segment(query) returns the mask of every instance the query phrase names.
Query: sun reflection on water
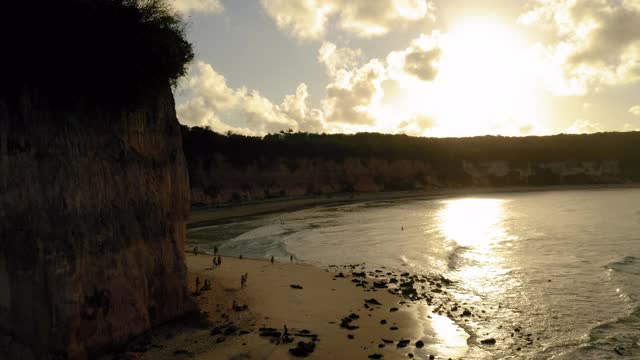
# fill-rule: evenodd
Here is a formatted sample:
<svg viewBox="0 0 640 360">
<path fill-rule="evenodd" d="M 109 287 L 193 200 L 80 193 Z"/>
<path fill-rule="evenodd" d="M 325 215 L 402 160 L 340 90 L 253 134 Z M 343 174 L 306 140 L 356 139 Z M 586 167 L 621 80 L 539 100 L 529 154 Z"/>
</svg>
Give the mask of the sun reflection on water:
<svg viewBox="0 0 640 360">
<path fill-rule="evenodd" d="M 467 342 L 468 336 L 461 327 L 457 326 L 452 320 L 447 317 L 433 313 L 431 316 L 431 324 L 436 334 L 436 343 L 439 343 L 443 345 L 439 350 L 443 355 L 450 356 L 463 356 L 467 349 Z"/>
<path fill-rule="evenodd" d="M 506 234 L 505 230 L 501 225 L 504 215 L 503 203 L 506 201 L 498 199 L 480 199 L 469 198 L 450 200 L 444 202 L 445 206 L 441 211 L 438 217 L 440 225 L 440 229 L 447 238 L 455 242 L 461 246 L 477 247 L 487 247 L 498 238 L 503 238 Z"/>
<path fill-rule="evenodd" d="M 464 198 L 444 201 L 437 217 L 439 231 L 451 244 L 449 260 L 449 267 L 460 281 L 464 282 L 463 287 L 474 290 L 476 296 L 481 297 L 488 292 L 503 292 L 506 282 L 496 281 L 503 276 L 510 270 L 504 268 L 502 254 L 499 250 L 499 246 L 507 246 L 516 238 L 510 234 L 505 224 L 506 213 L 505 206 L 507 201 L 499 199 Z"/>
</svg>

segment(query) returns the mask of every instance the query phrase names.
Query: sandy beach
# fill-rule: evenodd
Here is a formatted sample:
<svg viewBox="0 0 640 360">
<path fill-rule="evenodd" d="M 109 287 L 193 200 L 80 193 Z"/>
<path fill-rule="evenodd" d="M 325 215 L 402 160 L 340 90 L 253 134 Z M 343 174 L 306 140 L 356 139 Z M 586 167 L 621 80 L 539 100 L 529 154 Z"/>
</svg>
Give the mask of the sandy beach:
<svg viewBox="0 0 640 360">
<path fill-rule="evenodd" d="M 302 341 L 310 359 L 407 359 L 460 359 L 470 356 L 482 358 L 484 351 L 495 343 L 490 334 L 470 334 L 465 331 L 465 323 L 483 319 L 485 315 L 476 309 L 457 302 L 447 292 L 449 281 L 442 277 L 371 268 L 363 264 L 317 267 L 296 263 L 271 263 L 266 259 L 242 259 L 234 257 L 222 257 L 222 265 L 212 268 L 212 255 L 194 255 L 189 248 L 186 257 L 189 274 L 188 285 L 197 309 L 194 314 L 155 329 L 131 343 L 121 355 L 128 359 L 294 359 L 292 352 Z M 209 209 L 194 212 L 190 220 L 191 224 L 230 221 L 237 217 L 281 211 L 291 211 L 305 207 L 350 201 L 362 201 L 407 198 L 438 197 L 508 191 L 503 188 L 475 192 L 468 190 L 432 193 L 412 192 L 365 194 L 354 197 L 340 196 L 324 199 L 297 199 L 254 203 L 227 209 Z M 591 189 L 602 187 L 520 188 L 511 191 Z M 516 333 L 513 346 L 529 346 L 532 340 Z M 211 284 L 211 290 L 196 292 L 196 277 L 201 287 L 207 279 Z M 241 287 L 242 274 L 248 274 L 247 287 Z M 288 336 L 283 335 L 286 324 Z"/>
<path fill-rule="evenodd" d="M 441 358 L 461 358 L 466 352 L 468 335 L 445 317 L 432 313 L 427 305 L 427 301 L 445 312 L 432 290 L 443 287 L 433 280 L 407 274 L 379 271 L 363 271 L 361 266 L 336 267 L 327 269 L 295 264 L 272 264 L 268 261 L 223 257 L 221 266 L 212 269 L 212 256 L 186 254 L 189 268 L 189 288 L 201 314 L 156 329 L 130 346 L 126 354 L 128 358 L 155 359 L 193 358 L 198 359 L 280 359 L 297 358 L 289 352 L 301 341 L 314 343 L 315 349 L 307 357 L 311 359 L 357 359 L 378 358 L 391 359 L 410 358 L 429 359 L 431 355 Z M 431 293 L 430 300 L 421 299 L 411 302 L 400 293 L 394 294 L 393 277 L 400 283 L 410 281 L 417 290 L 416 295 Z M 200 279 L 201 287 L 205 279 L 211 281 L 211 290 L 195 293 L 195 277 Z M 291 338 L 291 343 L 284 343 L 282 334 L 286 325 Z M 240 276 L 248 273 L 247 287 L 241 289 Z M 234 301 L 240 308 L 246 305 L 246 310 L 238 311 L 232 308 Z M 301 290 L 290 285 L 301 285 Z"/>
</svg>

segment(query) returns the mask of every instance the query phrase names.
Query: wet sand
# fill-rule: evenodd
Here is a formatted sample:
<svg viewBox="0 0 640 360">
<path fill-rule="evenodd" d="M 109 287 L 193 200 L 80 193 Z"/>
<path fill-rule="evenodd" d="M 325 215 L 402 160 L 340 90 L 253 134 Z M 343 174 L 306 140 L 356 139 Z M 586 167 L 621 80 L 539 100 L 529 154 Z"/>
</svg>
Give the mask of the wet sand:
<svg viewBox="0 0 640 360">
<path fill-rule="evenodd" d="M 176 358 L 215 359 L 294 359 L 288 350 L 296 347 L 299 341 L 314 342 L 315 348 L 308 359 L 367 359 L 370 355 L 379 354 L 385 359 L 408 359 L 411 353 L 415 358 L 428 359 L 431 354 L 441 359 L 462 357 L 465 353 L 467 335 L 446 317 L 431 313 L 425 299 L 410 301 L 401 294 L 394 294 L 386 287 L 374 288 L 374 281 L 384 282 L 393 277 L 403 282 L 411 278 L 394 273 L 389 277 L 383 270 L 363 272 L 361 267 L 338 267 L 323 269 L 304 265 L 271 263 L 267 261 L 223 257 L 221 266 L 211 270 L 212 256 L 187 254 L 190 293 L 195 291 L 195 277 L 199 277 L 202 285 L 205 278 L 211 281 L 212 289 L 193 296 L 201 315 L 158 328 L 141 341 L 144 352 L 129 352 L 127 356 L 142 359 L 172 359 Z M 419 293 L 433 293 L 429 289 L 439 285 L 418 276 L 412 282 Z M 282 332 L 286 324 L 293 341 L 284 344 L 281 336 L 260 336 L 270 331 Z M 240 278 L 243 273 L 248 273 L 247 287 L 241 289 Z M 240 306 L 247 305 L 247 309 L 242 311 L 231 309 L 234 301 Z M 430 298 L 432 305 L 442 303 L 442 299 Z M 405 347 L 398 347 L 399 340 L 408 340 Z M 364 304 L 374 298 L 380 305 Z M 421 349 L 416 346 L 418 339 L 425 344 Z M 295 289 L 290 285 L 300 285 L 303 289 Z M 390 288 L 400 288 L 387 282 Z M 273 328 L 266 331 L 260 328 Z"/>
</svg>

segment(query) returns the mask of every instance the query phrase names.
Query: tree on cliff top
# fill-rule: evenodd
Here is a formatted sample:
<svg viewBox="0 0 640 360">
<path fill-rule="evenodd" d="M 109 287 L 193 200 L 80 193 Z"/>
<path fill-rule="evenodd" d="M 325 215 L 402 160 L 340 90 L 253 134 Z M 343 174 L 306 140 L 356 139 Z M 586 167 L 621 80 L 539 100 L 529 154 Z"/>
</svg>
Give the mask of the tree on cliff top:
<svg viewBox="0 0 640 360">
<path fill-rule="evenodd" d="M 94 95 L 113 100 L 121 100 L 143 95 L 149 91 L 175 84 L 187 72 L 188 64 L 194 57 L 192 46 L 186 39 L 184 22 L 165 0 L 21 0 L 5 2 L 0 8 L 0 30 L 3 47 L 2 64 L 0 68 L 3 87 L 12 91 L 24 85 L 35 87 L 61 97 Z"/>
</svg>

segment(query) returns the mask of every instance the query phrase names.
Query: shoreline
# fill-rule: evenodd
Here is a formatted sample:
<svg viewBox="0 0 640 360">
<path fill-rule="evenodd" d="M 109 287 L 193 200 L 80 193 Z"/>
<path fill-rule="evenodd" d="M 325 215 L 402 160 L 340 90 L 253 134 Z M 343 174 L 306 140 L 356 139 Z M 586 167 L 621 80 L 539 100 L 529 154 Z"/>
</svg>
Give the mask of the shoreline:
<svg viewBox="0 0 640 360">
<path fill-rule="evenodd" d="M 461 196 L 468 196 L 501 193 L 521 193 L 555 191 L 590 190 L 625 189 L 640 188 L 640 183 L 629 183 L 626 184 L 561 185 L 543 186 L 484 187 L 453 189 L 421 190 L 380 192 L 346 194 L 344 193 L 330 194 L 322 196 L 306 196 L 260 200 L 235 204 L 227 204 L 223 207 L 212 206 L 197 208 L 192 208 L 191 213 L 186 225 L 188 230 L 229 222 L 245 217 L 266 215 L 281 212 L 291 212 L 317 206 L 327 206 L 369 201 L 375 201 L 409 199 L 421 199 L 425 200 Z"/>
<path fill-rule="evenodd" d="M 264 260 L 222 257 L 222 266 L 211 269 L 211 256 L 185 253 L 189 270 L 188 289 L 199 310 L 196 318 L 165 325 L 153 330 L 145 339 L 129 347 L 126 353 L 132 359 L 154 359 L 193 358 L 205 360 L 224 359 L 295 359 L 289 350 L 298 347 L 298 342 L 313 343 L 313 351 L 308 354 L 310 359 L 361 359 L 374 358 L 395 359 L 466 358 L 472 342 L 475 348 L 477 341 L 452 320 L 472 319 L 476 314 L 462 316 L 463 305 L 453 302 L 446 292 L 447 279 L 383 269 L 370 269 L 362 265 L 347 265 L 324 268 L 302 264 L 274 263 Z M 205 278 L 212 282 L 211 290 L 195 293 L 195 280 L 197 276 L 203 284 Z M 241 287 L 240 275 L 249 274 L 246 288 Z M 283 335 L 285 324 L 291 339 L 290 343 Z M 443 337 L 441 331 L 448 331 L 447 336 Z M 297 289 L 290 285 L 301 285 Z"/>
<path fill-rule="evenodd" d="M 125 354 L 127 359 L 159 359 L 192 358 L 205 360 L 226 359 L 296 359 L 290 352 L 300 341 L 314 349 L 308 354 L 310 359 L 333 359 L 338 358 L 431 359 L 489 358 L 506 349 L 534 346 L 533 339 L 523 331 L 504 339 L 496 334 L 478 333 L 466 323 L 487 320 L 484 311 L 461 302 L 449 293 L 452 289 L 449 281 L 439 275 L 413 274 L 385 268 L 377 269 L 359 265 L 319 266 L 302 262 L 272 264 L 266 259 L 223 257 L 220 268 L 212 269 L 212 255 L 194 255 L 185 250 L 188 273 L 188 290 L 199 311 L 190 319 L 177 321 L 158 327 L 128 347 Z M 233 221 L 241 217 L 296 210 L 313 206 L 365 201 L 408 199 L 433 199 L 445 197 L 519 192 L 639 188 L 638 183 L 625 185 L 541 187 L 462 189 L 453 191 L 373 193 L 351 197 L 346 195 L 323 199 L 292 199 L 252 203 L 229 209 L 204 210 L 210 224 Z M 197 294 L 195 290 L 195 277 L 211 281 L 213 289 Z M 249 275 L 247 288 L 241 288 L 240 277 L 245 273 Z M 290 337 L 282 337 L 286 324 Z M 190 220 L 191 228 L 202 223 Z M 372 298 L 381 305 L 367 304 Z M 300 284 L 301 290 L 291 286 Z"/>
</svg>

